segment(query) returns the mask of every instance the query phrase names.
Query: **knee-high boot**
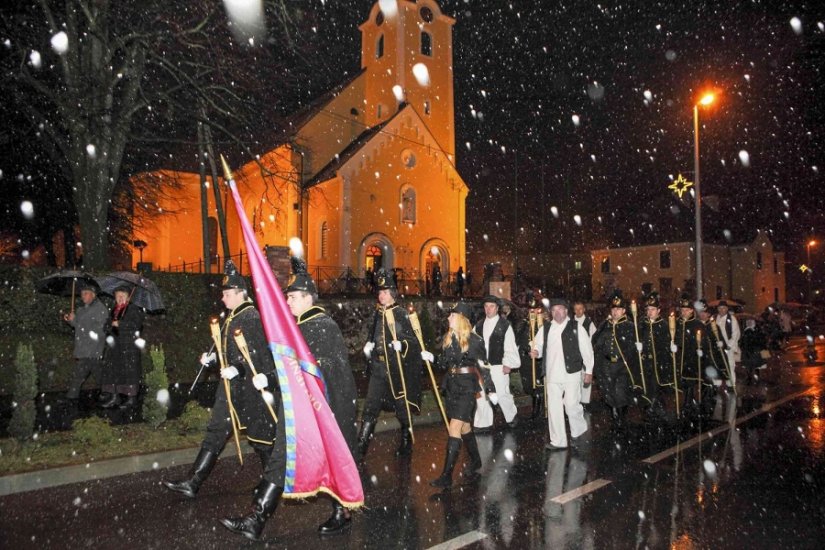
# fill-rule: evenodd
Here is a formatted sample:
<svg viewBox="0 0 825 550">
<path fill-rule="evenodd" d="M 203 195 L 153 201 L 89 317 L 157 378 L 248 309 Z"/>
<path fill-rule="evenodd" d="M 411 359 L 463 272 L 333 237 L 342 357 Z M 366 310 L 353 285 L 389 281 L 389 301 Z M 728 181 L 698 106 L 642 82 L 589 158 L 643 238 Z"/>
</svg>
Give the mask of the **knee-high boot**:
<svg viewBox="0 0 825 550">
<path fill-rule="evenodd" d="M 194 462 L 190 479 L 175 481 L 163 481 L 164 486 L 173 491 L 181 493 L 190 498 L 194 498 L 204 480 L 208 477 L 218 458 L 218 454 L 208 450 L 201 448 Z"/>
<path fill-rule="evenodd" d="M 462 441 L 468 452 L 470 459 L 470 464 L 467 471 L 475 473 L 482 468 L 482 463 L 474 433 L 471 431 L 465 434 L 462 434 Z"/>
<path fill-rule="evenodd" d="M 360 429 L 357 440 L 358 450 L 360 455 L 359 459 L 364 460 L 376 425 L 376 420 L 363 420 Z"/>
<path fill-rule="evenodd" d="M 259 540 L 266 522 L 276 509 L 284 488 L 262 479 L 255 491 L 255 496 L 253 500 L 253 513 L 241 518 L 222 518 L 220 522 L 231 531 L 242 535 L 251 540 Z"/>
<path fill-rule="evenodd" d="M 460 438 L 449 437 L 447 447 L 444 468 L 441 475 L 436 479 L 430 482 L 430 486 L 441 488 L 449 488 L 452 484 L 452 475 L 459 453 L 462 441 Z"/>
<path fill-rule="evenodd" d="M 396 451 L 396 456 L 410 456 L 412 453 L 413 444 L 412 437 L 409 426 L 402 423 L 401 427 L 402 431 L 401 436 L 401 441 L 397 450 Z"/>
</svg>

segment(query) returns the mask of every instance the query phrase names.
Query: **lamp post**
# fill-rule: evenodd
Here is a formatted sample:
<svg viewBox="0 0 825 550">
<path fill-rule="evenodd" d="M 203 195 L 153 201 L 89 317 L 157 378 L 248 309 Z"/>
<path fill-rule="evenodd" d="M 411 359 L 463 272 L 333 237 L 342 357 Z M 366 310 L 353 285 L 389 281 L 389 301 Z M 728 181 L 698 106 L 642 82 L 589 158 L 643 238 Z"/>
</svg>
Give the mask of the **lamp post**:
<svg viewBox="0 0 825 550">
<path fill-rule="evenodd" d="M 811 247 L 816 245 L 818 242 L 812 239 L 807 242 L 806 246 L 807 252 L 807 265 L 808 269 L 806 270 L 808 291 L 807 294 L 807 300 L 809 304 L 812 302 L 812 280 L 811 257 Z"/>
<path fill-rule="evenodd" d="M 699 105 L 707 106 L 713 103 L 715 96 L 711 93 L 707 93 L 693 106 L 694 130 L 694 187 L 695 209 L 695 253 L 696 257 L 695 262 L 695 267 L 696 271 L 695 275 L 697 294 L 697 299 L 703 299 L 703 273 L 702 250 L 703 236 L 702 238 L 701 204 L 700 168 L 699 139 Z"/>
</svg>

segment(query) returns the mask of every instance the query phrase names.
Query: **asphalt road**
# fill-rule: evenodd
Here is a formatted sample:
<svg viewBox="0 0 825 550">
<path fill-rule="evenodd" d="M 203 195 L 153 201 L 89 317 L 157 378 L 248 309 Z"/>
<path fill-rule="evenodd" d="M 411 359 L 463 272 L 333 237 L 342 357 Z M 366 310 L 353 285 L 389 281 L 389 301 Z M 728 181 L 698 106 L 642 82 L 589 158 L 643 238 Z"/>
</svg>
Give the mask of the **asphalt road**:
<svg viewBox="0 0 825 550">
<path fill-rule="evenodd" d="M 182 466 L 0 497 L 0 548 L 225 548 L 252 547 L 297 548 L 499 548 L 822 548 L 825 530 L 825 438 L 822 360 L 809 365 L 804 356 L 805 342 L 799 338 L 763 372 L 757 385 L 739 385 L 737 394 L 719 394 L 712 419 L 701 426 L 648 430 L 636 411 L 631 411 L 629 430 L 619 436 L 611 432 L 608 412 L 597 404 L 590 414 L 590 443 L 567 451 L 545 451 L 547 424 L 524 422 L 514 430 L 502 428 L 478 438 L 484 465 L 481 477 L 471 481 L 458 476 L 452 490 L 437 492 L 426 483 L 439 475 L 447 437 L 441 424 L 416 428 L 416 450 L 409 461 L 393 457 L 398 431 L 379 434 L 370 448 L 362 478 L 366 493 L 366 509 L 356 514 L 351 534 L 330 539 L 319 539 L 315 529 L 331 513 L 328 499 L 283 503 L 269 522 L 260 543 L 253 543 L 230 533 L 217 522 L 220 517 L 247 513 L 260 469 L 254 458 L 241 468 L 235 458 L 222 459 L 194 501 L 169 492 L 160 485 L 161 480 L 185 476 L 188 468 Z M 825 359 L 825 340 L 818 340 L 818 356 Z"/>
</svg>

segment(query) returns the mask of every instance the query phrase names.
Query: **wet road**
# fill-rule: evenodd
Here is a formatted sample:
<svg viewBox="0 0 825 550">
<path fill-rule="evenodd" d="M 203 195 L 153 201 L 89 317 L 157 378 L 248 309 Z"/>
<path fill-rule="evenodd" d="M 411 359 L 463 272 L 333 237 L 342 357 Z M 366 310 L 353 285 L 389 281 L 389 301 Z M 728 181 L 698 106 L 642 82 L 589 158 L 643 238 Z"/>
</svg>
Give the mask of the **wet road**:
<svg viewBox="0 0 825 550">
<path fill-rule="evenodd" d="M 194 501 L 164 491 L 159 481 L 186 475 L 187 466 L 0 497 L 0 548 L 248 548 L 429 548 L 447 542 L 455 548 L 822 548 L 825 532 L 825 436 L 822 362 L 809 366 L 803 357 L 804 341 L 793 341 L 787 353 L 763 372 L 758 385 L 740 386 L 738 395 L 718 395 L 713 421 L 699 429 L 647 431 L 637 413 L 631 411 L 629 432 L 619 437 L 610 432 L 607 412 L 596 405 L 590 415 L 590 444 L 566 451 L 545 451 L 546 424 L 533 425 L 525 421 L 517 428 L 477 437 L 485 466 L 479 479 L 469 482 L 457 476 L 453 490 L 438 492 L 426 483 L 441 472 L 446 438 L 442 424 L 417 428 L 415 455 L 408 461 L 393 457 L 398 431 L 379 434 L 370 449 L 363 475 L 368 509 L 356 514 L 351 535 L 322 540 L 314 532 L 330 513 L 330 504 L 322 498 L 308 503 L 284 502 L 270 521 L 259 544 L 229 533 L 217 522 L 220 516 L 246 514 L 260 468 L 253 456 L 242 469 L 234 458 L 222 459 Z M 818 345 L 819 358 L 825 358 L 824 341 Z"/>
</svg>

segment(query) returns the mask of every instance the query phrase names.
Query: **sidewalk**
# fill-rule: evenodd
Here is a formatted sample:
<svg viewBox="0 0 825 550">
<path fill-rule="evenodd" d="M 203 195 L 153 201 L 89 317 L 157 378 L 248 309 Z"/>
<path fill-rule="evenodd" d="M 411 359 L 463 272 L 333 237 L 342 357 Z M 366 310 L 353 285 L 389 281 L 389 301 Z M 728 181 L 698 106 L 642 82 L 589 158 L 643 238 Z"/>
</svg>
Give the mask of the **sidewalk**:
<svg viewBox="0 0 825 550">
<path fill-rule="evenodd" d="M 58 467 L 49 469 L 0 477 L 0 496 L 4 496 L 19 493 L 74 483 L 104 479 L 112 477 L 193 463 L 199 449 L 198 447 L 123 457 L 84 464 Z M 414 417 L 414 426 L 425 426 L 443 422 L 439 410 L 434 407 L 425 407 L 420 416 Z M 400 429 L 400 425 L 393 413 L 382 413 L 375 431 L 379 433 Z M 235 456 L 235 451 L 233 445 L 227 445 L 220 458 Z M 516 397 L 517 406 L 529 405 L 529 396 Z M 244 455 L 252 453 L 252 448 L 244 441 L 241 446 Z"/>
</svg>

